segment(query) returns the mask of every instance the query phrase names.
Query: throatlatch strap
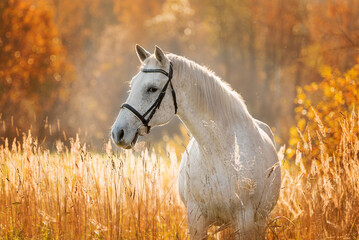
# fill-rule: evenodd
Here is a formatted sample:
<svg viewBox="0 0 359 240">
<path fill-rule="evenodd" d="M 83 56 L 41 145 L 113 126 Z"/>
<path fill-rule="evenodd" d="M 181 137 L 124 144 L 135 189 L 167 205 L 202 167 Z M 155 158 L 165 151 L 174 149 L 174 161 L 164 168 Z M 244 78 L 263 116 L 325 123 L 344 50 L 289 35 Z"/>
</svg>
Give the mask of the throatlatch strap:
<svg viewBox="0 0 359 240">
<path fill-rule="evenodd" d="M 172 82 L 170 82 L 170 85 L 172 90 L 171 91 L 174 102 L 175 112 L 175 114 L 177 114 L 177 110 L 178 108 L 176 98 L 176 94 L 173 87 Z"/>
</svg>

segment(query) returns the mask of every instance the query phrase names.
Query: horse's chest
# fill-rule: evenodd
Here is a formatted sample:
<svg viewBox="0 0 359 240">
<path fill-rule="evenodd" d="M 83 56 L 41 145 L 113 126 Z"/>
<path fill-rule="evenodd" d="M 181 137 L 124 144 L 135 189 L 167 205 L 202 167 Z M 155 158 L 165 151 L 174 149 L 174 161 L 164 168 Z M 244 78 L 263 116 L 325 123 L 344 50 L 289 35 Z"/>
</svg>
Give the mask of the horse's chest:
<svg viewBox="0 0 359 240">
<path fill-rule="evenodd" d="M 188 158 L 184 164 L 183 168 L 185 185 L 183 191 L 186 191 L 185 195 L 188 201 L 195 201 L 197 205 L 201 208 L 202 212 L 217 219 L 225 220 L 229 218 L 232 211 L 233 206 L 238 206 L 239 200 L 238 195 L 232 193 L 238 192 L 239 178 L 238 173 L 234 168 L 222 163 L 226 161 L 217 161 L 220 159 L 207 159 L 204 160 L 198 149 L 194 146 L 189 153 Z"/>
</svg>

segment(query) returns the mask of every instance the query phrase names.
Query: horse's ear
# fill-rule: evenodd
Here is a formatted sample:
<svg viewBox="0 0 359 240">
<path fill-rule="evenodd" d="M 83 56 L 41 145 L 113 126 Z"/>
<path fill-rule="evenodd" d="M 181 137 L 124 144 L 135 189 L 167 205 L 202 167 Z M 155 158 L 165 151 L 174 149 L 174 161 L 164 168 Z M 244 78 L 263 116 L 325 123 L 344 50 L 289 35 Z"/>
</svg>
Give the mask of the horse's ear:
<svg viewBox="0 0 359 240">
<path fill-rule="evenodd" d="M 165 54 L 164 53 L 162 49 L 157 46 L 155 48 L 155 56 L 158 61 L 163 65 L 165 65 L 168 61 L 169 63 L 169 60 Z"/>
<path fill-rule="evenodd" d="M 136 51 L 137 55 L 141 62 L 142 62 L 150 56 L 151 54 L 146 50 L 142 47 L 140 45 L 136 44 Z"/>
</svg>

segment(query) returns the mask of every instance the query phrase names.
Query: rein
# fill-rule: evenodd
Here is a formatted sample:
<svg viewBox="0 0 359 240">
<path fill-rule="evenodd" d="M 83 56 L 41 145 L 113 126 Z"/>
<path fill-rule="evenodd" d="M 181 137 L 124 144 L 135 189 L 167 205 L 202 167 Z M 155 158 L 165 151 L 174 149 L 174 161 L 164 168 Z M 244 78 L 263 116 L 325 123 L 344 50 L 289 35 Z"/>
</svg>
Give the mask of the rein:
<svg viewBox="0 0 359 240">
<path fill-rule="evenodd" d="M 149 123 L 156 111 L 159 108 L 164 97 L 168 86 L 169 84 L 171 87 L 171 91 L 173 99 L 175 110 L 175 114 L 177 114 L 177 110 L 178 108 L 176 100 L 176 95 L 171 81 L 173 74 L 173 66 L 171 61 L 170 64 L 169 73 L 162 69 L 142 69 L 141 71 L 145 73 L 161 73 L 168 77 L 167 81 L 156 100 L 152 105 L 143 115 L 141 114 L 134 108 L 130 105 L 126 103 L 121 106 L 121 108 L 126 108 L 129 110 L 139 118 L 147 129 L 147 133 L 149 133 L 151 128 L 151 126 L 149 126 Z M 146 118 L 147 114 L 148 116 L 147 120 Z"/>
</svg>

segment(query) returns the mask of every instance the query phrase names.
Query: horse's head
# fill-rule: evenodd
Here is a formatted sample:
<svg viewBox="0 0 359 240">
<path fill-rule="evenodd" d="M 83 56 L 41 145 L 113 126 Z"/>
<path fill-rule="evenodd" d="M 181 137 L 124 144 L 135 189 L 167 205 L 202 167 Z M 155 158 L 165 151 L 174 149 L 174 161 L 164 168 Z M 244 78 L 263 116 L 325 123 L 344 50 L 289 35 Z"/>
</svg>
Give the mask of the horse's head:
<svg viewBox="0 0 359 240">
<path fill-rule="evenodd" d="M 149 133 L 150 128 L 156 126 L 165 124 L 170 121 L 177 111 L 177 103 L 173 87 L 171 82 L 172 76 L 172 64 L 168 58 L 160 48 L 156 46 L 154 54 L 151 54 L 139 45 L 136 45 L 136 52 L 142 64 L 141 72 L 134 76 L 131 82 L 131 89 L 125 104 L 122 105 L 121 110 L 112 128 L 112 141 L 118 146 L 128 149 L 134 146 L 139 135 L 143 135 Z"/>
</svg>

